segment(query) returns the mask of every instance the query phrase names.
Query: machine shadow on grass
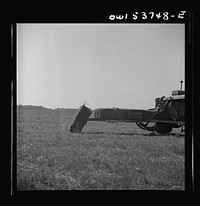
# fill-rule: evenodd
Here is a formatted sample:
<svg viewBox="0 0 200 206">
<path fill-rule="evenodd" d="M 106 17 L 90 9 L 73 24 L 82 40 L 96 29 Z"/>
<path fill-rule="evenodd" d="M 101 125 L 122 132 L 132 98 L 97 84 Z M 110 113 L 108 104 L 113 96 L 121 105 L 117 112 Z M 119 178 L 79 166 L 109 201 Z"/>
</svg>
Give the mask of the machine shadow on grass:
<svg viewBox="0 0 200 206">
<path fill-rule="evenodd" d="M 152 137 L 155 136 L 176 136 L 174 137 L 186 136 L 183 134 L 171 133 L 164 135 L 158 134 L 154 132 L 151 132 L 147 134 L 145 133 L 138 133 L 130 132 L 132 133 L 128 132 L 127 133 L 125 132 L 109 132 L 98 131 L 94 132 L 80 132 L 83 134 L 105 134 L 110 135 L 110 134 L 114 135 L 118 135 L 122 136 L 120 135 L 132 136 L 139 135 Z"/>
</svg>

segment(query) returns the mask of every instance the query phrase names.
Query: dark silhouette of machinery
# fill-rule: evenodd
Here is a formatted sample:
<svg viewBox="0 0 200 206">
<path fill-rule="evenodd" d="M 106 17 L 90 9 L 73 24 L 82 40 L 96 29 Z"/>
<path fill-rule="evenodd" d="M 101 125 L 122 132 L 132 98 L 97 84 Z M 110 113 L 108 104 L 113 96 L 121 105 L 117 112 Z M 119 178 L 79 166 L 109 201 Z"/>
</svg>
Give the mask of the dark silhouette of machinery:
<svg viewBox="0 0 200 206">
<path fill-rule="evenodd" d="M 130 109 L 108 108 L 100 108 L 94 110 L 94 118 L 89 118 L 92 113 L 92 111 L 84 105 L 80 107 L 78 112 L 75 117 L 73 122 L 70 126 L 70 132 L 81 132 L 84 126 L 89 121 L 95 121 L 118 122 L 136 122 L 137 126 L 144 130 L 153 131 L 160 134 L 167 134 L 171 132 L 173 128 L 177 128 L 181 127 L 183 129 L 180 131 L 184 131 L 185 121 L 185 91 L 182 90 L 182 85 L 183 81 L 181 81 L 181 86 L 180 90 L 172 91 L 172 95 L 168 97 L 163 96 L 163 97 L 155 99 L 155 108 L 146 110 L 140 109 Z"/>
</svg>

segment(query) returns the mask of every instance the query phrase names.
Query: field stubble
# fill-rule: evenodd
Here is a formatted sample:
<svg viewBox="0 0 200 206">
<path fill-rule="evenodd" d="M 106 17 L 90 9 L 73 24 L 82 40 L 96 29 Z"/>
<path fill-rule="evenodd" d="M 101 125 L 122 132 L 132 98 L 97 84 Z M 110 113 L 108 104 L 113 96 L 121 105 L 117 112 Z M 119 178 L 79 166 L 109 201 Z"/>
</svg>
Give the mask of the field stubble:
<svg viewBox="0 0 200 206">
<path fill-rule="evenodd" d="M 167 136 L 158 136 L 140 129 L 133 123 L 108 124 L 104 122 L 89 122 L 80 134 L 70 133 L 68 126 L 76 111 L 74 110 L 53 110 L 42 108 L 34 108 L 18 107 L 17 112 L 17 190 L 185 190 L 185 151 L 184 136 L 176 135 L 176 132 L 181 132 L 176 128 L 175 133 Z"/>
</svg>

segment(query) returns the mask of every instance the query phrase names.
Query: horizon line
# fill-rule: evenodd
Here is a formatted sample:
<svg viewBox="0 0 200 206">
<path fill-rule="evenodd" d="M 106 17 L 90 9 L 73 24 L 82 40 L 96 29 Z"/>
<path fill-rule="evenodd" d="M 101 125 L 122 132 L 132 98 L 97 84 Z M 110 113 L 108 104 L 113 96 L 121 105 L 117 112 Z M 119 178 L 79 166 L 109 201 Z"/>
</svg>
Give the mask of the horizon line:
<svg viewBox="0 0 200 206">
<path fill-rule="evenodd" d="M 38 107 L 42 107 L 42 108 L 55 110 L 56 109 L 80 109 L 78 108 L 74 108 L 68 107 L 70 108 L 65 107 L 67 108 L 62 107 L 50 108 L 45 106 L 39 105 L 23 104 L 16 104 L 16 106 L 25 106 Z"/>
</svg>

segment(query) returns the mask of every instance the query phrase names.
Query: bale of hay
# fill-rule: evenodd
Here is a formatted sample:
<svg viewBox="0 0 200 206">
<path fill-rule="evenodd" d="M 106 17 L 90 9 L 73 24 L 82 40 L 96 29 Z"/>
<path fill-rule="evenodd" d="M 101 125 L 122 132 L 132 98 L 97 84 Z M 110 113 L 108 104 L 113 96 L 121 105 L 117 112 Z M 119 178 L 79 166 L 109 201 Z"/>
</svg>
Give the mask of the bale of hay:
<svg viewBox="0 0 200 206">
<path fill-rule="evenodd" d="M 105 109 L 96 109 L 95 112 L 95 118 L 103 120 L 127 120 L 128 116 L 127 109 L 112 108 L 112 109 L 107 108 Z"/>
<path fill-rule="evenodd" d="M 99 108 L 101 109 L 95 109 L 95 118 L 102 120 L 114 120 L 115 118 L 115 109 L 111 109 L 107 108 L 105 109 Z"/>
<path fill-rule="evenodd" d="M 118 107 L 115 111 L 115 119 L 118 120 L 127 120 L 128 118 L 128 113 L 127 109 L 118 109 Z"/>
<path fill-rule="evenodd" d="M 145 114 L 144 110 L 134 109 L 132 110 L 128 110 L 128 120 L 140 120 L 144 119 L 144 112 Z"/>
<path fill-rule="evenodd" d="M 84 105 L 82 105 L 79 109 L 72 122 L 72 125 L 71 123 L 69 127 L 70 132 L 81 132 L 84 126 L 87 122 L 88 119 L 92 112 L 91 111 L 91 110 Z"/>
</svg>

